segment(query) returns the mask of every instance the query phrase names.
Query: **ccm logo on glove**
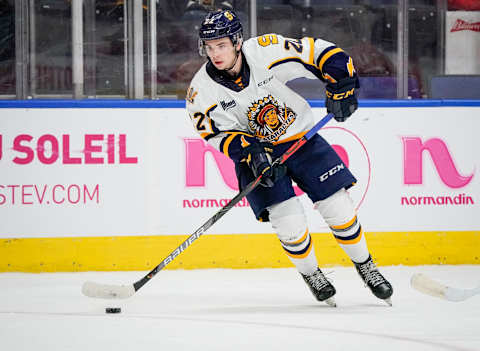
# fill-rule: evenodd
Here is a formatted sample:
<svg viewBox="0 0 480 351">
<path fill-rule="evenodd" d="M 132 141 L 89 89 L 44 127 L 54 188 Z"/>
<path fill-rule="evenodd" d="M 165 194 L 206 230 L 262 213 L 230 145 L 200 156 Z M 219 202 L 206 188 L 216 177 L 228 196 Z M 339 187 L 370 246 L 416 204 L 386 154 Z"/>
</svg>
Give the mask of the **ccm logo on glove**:
<svg viewBox="0 0 480 351">
<path fill-rule="evenodd" d="M 357 101 L 355 88 L 358 87 L 358 78 L 356 77 L 349 77 L 342 79 L 336 83 L 328 83 L 326 86 L 326 102 L 325 102 L 328 113 L 333 113 L 336 121 L 343 122 L 354 113 L 358 106 L 358 101 Z"/>
<path fill-rule="evenodd" d="M 327 98 L 335 100 L 341 100 L 354 95 L 355 88 L 352 88 L 351 90 L 344 92 L 335 94 L 327 90 L 326 93 Z"/>
</svg>

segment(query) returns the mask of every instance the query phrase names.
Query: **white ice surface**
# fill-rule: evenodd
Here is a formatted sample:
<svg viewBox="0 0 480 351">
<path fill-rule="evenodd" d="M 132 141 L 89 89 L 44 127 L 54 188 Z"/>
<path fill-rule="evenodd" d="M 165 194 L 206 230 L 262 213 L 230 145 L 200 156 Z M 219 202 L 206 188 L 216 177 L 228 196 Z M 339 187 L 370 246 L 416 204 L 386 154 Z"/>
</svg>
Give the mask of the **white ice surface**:
<svg viewBox="0 0 480 351">
<path fill-rule="evenodd" d="M 394 285 L 393 308 L 374 297 L 363 285 L 353 268 L 338 267 L 325 269 L 337 289 L 337 308 L 316 302 L 297 272 L 292 269 L 162 271 L 128 300 L 115 301 L 87 298 L 81 294 L 81 285 L 86 279 L 108 284 L 130 284 L 142 277 L 147 272 L 105 272 L 38 274 L 6 273 L 0 274 L 0 350 L 56 351 L 127 350 L 137 351 L 154 350 L 263 350 L 323 350 L 380 351 L 480 350 L 480 295 L 461 302 L 449 302 L 419 293 L 411 288 L 409 281 L 413 273 L 424 273 L 446 284 L 461 288 L 472 288 L 480 282 L 480 266 L 464 266 L 381 267 L 381 271 Z M 105 307 L 122 307 L 122 313 L 117 315 L 105 315 Z"/>
</svg>

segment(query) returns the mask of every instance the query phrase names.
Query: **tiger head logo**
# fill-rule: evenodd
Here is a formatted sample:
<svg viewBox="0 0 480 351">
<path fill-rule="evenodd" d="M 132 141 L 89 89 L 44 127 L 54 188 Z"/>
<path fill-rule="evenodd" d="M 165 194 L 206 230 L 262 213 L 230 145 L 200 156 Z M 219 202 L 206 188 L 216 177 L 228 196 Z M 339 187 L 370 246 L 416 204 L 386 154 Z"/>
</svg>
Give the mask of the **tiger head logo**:
<svg viewBox="0 0 480 351">
<path fill-rule="evenodd" d="M 252 104 L 247 114 L 248 116 L 248 125 L 257 137 L 261 138 L 266 141 L 272 142 L 276 141 L 284 134 L 288 128 L 296 119 L 296 113 L 286 106 L 281 106 L 270 94 Z"/>
</svg>

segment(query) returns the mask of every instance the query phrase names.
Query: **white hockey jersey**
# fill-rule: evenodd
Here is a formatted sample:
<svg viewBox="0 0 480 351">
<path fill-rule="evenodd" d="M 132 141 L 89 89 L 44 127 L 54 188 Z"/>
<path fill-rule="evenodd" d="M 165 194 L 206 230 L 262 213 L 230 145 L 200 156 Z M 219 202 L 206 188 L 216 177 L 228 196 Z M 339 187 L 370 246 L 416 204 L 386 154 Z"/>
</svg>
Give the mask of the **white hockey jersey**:
<svg viewBox="0 0 480 351">
<path fill-rule="evenodd" d="M 195 128 L 201 136 L 217 149 L 230 157 L 235 161 L 239 161 L 239 150 L 241 143 L 238 136 L 247 135 L 276 144 L 301 138 L 314 125 L 313 114 L 307 101 L 284 84 L 290 80 L 301 77 L 335 83 L 338 79 L 355 74 L 351 58 L 332 43 L 321 39 L 305 38 L 299 40 L 286 38 L 276 34 L 268 34 L 244 41 L 242 48 L 244 61 L 240 77 L 229 82 L 217 72 L 211 63 L 204 64 L 194 77 L 187 93 L 187 111 Z"/>
</svg>

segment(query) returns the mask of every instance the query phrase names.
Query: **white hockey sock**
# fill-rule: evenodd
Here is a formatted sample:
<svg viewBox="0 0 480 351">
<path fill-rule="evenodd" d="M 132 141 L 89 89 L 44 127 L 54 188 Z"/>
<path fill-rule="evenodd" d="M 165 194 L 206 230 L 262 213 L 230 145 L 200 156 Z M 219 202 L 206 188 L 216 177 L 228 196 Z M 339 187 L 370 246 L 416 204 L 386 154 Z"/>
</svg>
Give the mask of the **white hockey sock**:
<svg viewBox="0 0 480 351">
<path fill-rule="evenodd" d="M 366 261 L 369 256 L 369 253 L 366 242 L 365 237 L 360 224 L 357 219 L 357 215 L 353 219 L 346 223 L 341 225 L 331 225 L 330 228 L 335 238 L 339 245 L 346 253 L 350 258 L 353 262 L 360 263 Z"/>
<path fill-rule="evenodd" d="M 290 260 L 295 266 L 299 272 L 305 275 L 309 275 L 316 271 L 318 265 L 310 234 L 307 227 L 307 223 L 303 208 L 298 198 L 294 197 L 277 204 L 269 207 L 270 221 L 286 253 Z"/>
<path fill-rule="evenodd" d="M 340 246 L 346 253 L 352 261 L 359 263 L 363 262 L 369 257 L 369 253 L 366 242 L 365 237 L 360 224 L 357 219 L 355 207 L 346 189 L 342 189 L 325 199 L 315 203 L 315 207 L 320 213 L 332 231 L 335 238 Z"/>
<path fill-rule="evenodd" d="M 291 262 L 294 264 L 299 272 L 305 275 L 309 275 L 316 271 L 318 265 L 311 236 L 307 229 L 304 235 L 299 240 L 290 242 L 280 241 L 282 246 Z"/>
</svg>

